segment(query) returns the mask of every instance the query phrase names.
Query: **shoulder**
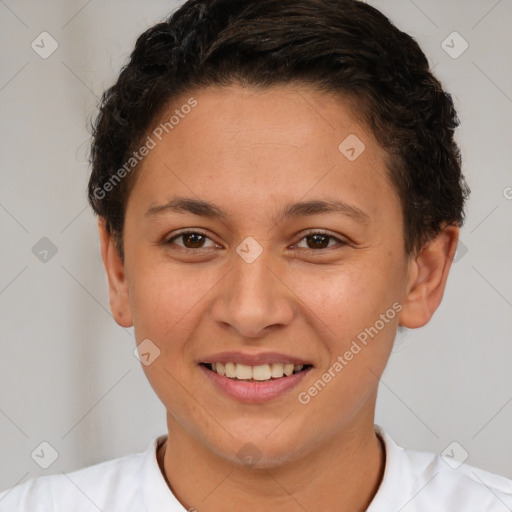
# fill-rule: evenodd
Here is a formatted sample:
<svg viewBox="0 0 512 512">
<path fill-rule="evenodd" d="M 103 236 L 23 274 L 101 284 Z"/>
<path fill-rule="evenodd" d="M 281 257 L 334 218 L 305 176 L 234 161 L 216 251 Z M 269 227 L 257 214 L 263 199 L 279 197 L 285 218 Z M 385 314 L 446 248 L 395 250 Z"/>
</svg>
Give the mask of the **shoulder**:
<svg viewBox="0 0 512 512">
<path fill-rule="evenodd" d="M 125 510 L 130 510 L 129 505 L 134 506 L 140 493 L 140 481 L 138 477 L 145 455 L 144 453 L 134 453 L 126 456 L 92 465 L 85 468 L 66 473 L 36 477 L 0 493 L 0 511 L 5 512 L 52 512 L 63 511 L 73 503 L 73 512 L 84 512 L 102 510 L 106 511 L 114 510 L 110 507 L 125 507 Z"/>
<path fill-rule="evenodd" d="M 512 481 L 502 476 L 465 464 L 459 465 L 449 458 L 426 452 L 418 452 L 410 450 L 405 450 L 406 455 L 410 462 L 411 472 L 425 486 L 425 501 L 431 500 L 436 506 L 449 505 L 448 510 L 467 511 L 474 511 L 476 503 L 480 512 L 504 512 L 512 508 Z"/>
<path fill-rule="evenodd" d="M 376 498 L 382 493 L 394 494 L 395 500 L 398 495 L 397 505 L 402 512 L 424 511 L 453 512 L 505 512 L 512 509 L 512 480 L 496 474 L 456 461 L 453 451 L 443 456 L 429 452 L 410 450 L 397 445 L 386 432 L 377 426 L 378 431 L 385 442 L 387 458 L 384 478 Z M 374 512 L 371 507 L 368 512 Z"/>
</svg>

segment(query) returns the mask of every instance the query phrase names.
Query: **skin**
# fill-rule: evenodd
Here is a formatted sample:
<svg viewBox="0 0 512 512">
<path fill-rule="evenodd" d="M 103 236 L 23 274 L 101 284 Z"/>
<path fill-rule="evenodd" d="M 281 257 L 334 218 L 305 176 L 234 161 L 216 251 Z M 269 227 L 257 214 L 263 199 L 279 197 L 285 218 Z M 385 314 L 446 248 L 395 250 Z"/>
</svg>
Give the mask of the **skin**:
<svg viewBox="0 0 512 512">
<path fill-rule="evenodd" d="M 167 411 L 168 439 L 158 452 L 161 468 L 173 493 L 186 508 L 215 512 L 227 509 L 250 511 L 363 511 L 369 505 L 382 479 L 386 456 L 373 428 L 378 381 L 385 368 L 399 324 L 412 329 L 426 325 L 441 302 L 459 234 L 458 226 L 447 226 L 417 254 L 405 255 L 400 201 L 387 176 L 384 151 L 342 98 L 308 88 L 288 85 L 259 90 L 234 86 L 198 90 L 174 102 L 162 119 L 166 119 L 192 96 L 199 104 L 145 157 L 126 207 L 123 263 L 101 218 L 98 223 L 104 264 L 108 275 L 111 311 L 118 325 L 134 328 L 137 344 L 148 338 L 162 351 L 150 365 L 141 367 Z M 242 403 L 216 390 L 196 365 L 201 358 L 227 349 L 258 353 L 268 350 L 297 355 L 315 366 L 299 386 L 272 401 L 257 405 Z M 403 307 L 308 405 L 299 404 L 298 393 L 306 391 L 349 347 L 359 333 L 376 322 L 397 301 Z M 338 199 L 357 207 L 369 216 L 364 224 L 343 214 L 325 213 L 286 219 L 276 224 L 273 219 L 287 203 L 315 199 Z M 173 212 L 145 217 L 146 210 L 178 196 L 207 200 L 229 212 L 225 220 Z M 355 161 L 349 161 L 337 147 L 351 133 L 365 143 L 365 149 Z M 256 239 L 264 252 L 249 264 L 235 250 L 248 235 Z M 256 446 L 262 458 L 252 467 L 245 466 L 236 454 L 248 442 Z M 184 237 L 168 240 L 184 228 L 197 228 L 208 237 L 201 242 Z M 310 237 L 318 229 L 326 230 L 335 239 L 322 239 L 325 245 L 317 249 Z M 184 245 L 197 253 L 183 253 Z"/>
</svg>

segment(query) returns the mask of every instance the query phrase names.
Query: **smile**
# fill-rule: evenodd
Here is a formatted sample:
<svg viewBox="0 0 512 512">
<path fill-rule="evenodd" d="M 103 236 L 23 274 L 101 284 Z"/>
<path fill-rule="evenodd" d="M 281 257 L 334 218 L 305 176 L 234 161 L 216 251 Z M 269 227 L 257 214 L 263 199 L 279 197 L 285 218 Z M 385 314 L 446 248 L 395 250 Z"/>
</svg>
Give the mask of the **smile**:
<svg viewBox="0 0 512 512">
<path fill-rule="evenodd" d="M 211 371 L 230 379 L 256 382 L 265 381 L 286 377 L 300 372 L 312 365 L 295 365 L 292 363 L 278 363 L 264 364 L 253 366 L 231 362 L 222 363 L 218 362 L 216 363 L 201 363 Z"/>
</svg>

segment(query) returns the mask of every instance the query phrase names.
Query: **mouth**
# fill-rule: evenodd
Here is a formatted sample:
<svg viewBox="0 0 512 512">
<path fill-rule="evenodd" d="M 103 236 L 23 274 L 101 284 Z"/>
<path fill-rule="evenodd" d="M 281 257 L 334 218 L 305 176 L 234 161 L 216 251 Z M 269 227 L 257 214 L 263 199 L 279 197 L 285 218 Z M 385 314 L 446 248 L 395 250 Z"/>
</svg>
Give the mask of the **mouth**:
<svg viewBox="0 0 512 512">
<path fill-rule="evenodd" d="M 249 382 L 264 382 L 273 381 L 281 379 L 285 379 L 293 375 L 305 372 L 312 368 L 311 364 L 276 363 L 262 364 L 254 366 L 231 362 L 220 363 L 220 362 L 209 363 L 204 362 L 199 364 L 211 372 L 231 380 Z"/>
</svg>

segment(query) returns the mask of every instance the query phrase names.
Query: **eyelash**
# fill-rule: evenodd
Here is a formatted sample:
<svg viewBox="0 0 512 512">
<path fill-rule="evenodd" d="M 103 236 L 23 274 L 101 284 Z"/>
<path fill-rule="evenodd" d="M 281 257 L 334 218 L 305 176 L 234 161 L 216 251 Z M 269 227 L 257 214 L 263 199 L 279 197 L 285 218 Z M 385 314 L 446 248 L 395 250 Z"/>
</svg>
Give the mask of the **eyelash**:
<svg viewBox="0 0 512 512">
<path fill-rule="evenodd" d="M 183 231 L 164 241 L 164 245 L 177 245 L 182 252 L 191 253 L 197 253 L 205 248 L 200 248 L 192 249 L 174 244 L 173 241 L 177 239 L 186 235 L 195 234 L 201 235 L 210 240 L 212 239 L 205 233 L 200 230 L 190 230 L 188 231 Z M 341 247 L 348 245 L 348 243 L 330 234 L 330 233 L 320 229 L 321 230 L 315 230 L 307 233 L 300 238 L 299 242 L 305 239 L 314 235 L 322 235 L 330 239 L 336 240 Z M 333 246 L 320 249 L 299 248 L 299 250 L 304 249 L 316 252 L 326 251 L 327 249 L 331 249 L 336 246 Z"/>
</svg>

